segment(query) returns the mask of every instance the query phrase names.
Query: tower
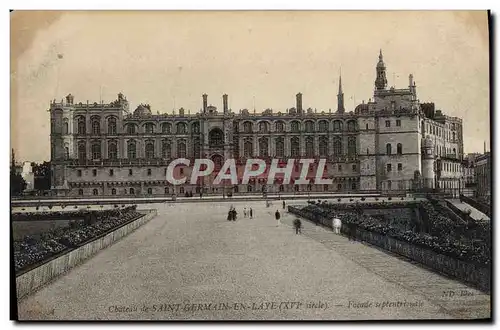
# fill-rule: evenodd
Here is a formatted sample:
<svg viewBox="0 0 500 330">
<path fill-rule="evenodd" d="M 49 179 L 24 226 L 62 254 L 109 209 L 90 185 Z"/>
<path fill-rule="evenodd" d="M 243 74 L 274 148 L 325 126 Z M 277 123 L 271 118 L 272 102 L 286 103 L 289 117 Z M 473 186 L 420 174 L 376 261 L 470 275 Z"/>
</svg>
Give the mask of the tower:
<svg viewBox="0 0 500 330">
<path fill-rule="evenodd" d="M 422 150 L 422 177 L 424 181 L 423 183 L 425 188 L 435 188 L 435 173 L 434 168 L 435 164 L 434 151 L 434 142 L 429 136 L 423 139 Z"/>
<path fill-rule="evenodd" d="M 296 94 L 296 104 L 297 112 L 298 114 L 302 114 L 303 110 L 302 109 L 302 95 L 303 94 L 300 93 Z"/>
<path fill-rule="evenodd" d="M 387 85 L 386 70 L 385 64 L 383 61 L 383 57 L 382 52 L 380 49 L 379 60 L 376 67 L 376 69 L 377 77 L 375 81 L 375 89 L 378 90 L 382 90 L 386 89 Z"/>
<path fill-rule="evenodd" d="M 339 79 L 339 89 L 337 97 L 338 101 L 338 105 L 337 110 L 338 113 L 343 113 L 345 112 L 344 103 L 344 96 L 342 88 L 341 74 L 340 72 Z"/>
<path fill-rule="evenodd" d="M 228 113 L 228 96 L 229 95 L 225 94 L 223 96 L 223 113 L 226 114 Z"/>
</svg>

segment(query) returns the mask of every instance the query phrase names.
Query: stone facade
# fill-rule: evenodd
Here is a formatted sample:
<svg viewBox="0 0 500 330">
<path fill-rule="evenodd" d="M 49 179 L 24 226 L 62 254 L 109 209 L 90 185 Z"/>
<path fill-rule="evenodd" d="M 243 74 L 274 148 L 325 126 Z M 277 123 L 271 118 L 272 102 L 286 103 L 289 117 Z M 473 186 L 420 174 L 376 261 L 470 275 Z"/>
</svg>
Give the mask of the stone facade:
<svg viewBox="0 0 500 330">
<path fill-rule="evenodd" d="M 410 189 L 416 182 L 437 180 L 438 170 L 436 166 L 424 171 L 423 142 L 426 138 L 432 140 L 433 160 L 438 161 L 442 158 L 461 160 L 463 151 L 462 126 L 460 119 L 445 116 L 426 104 L 422 106 L 418 100 L 413 75 L 409 75 L 409 86 L 405 89 L 387 88 L 385 63 L 380 52 L 373 99 L 358 105 L 353 111 L 345 112 L 344 97 L 340 80 L 336 111 L 322 111 L 302 108 L 302 94 L 297 93 L 295 107 L 281 111 L 265 110 L 260 113 L 242 108 L 237 114 L 228 108 L 228 97 L 225 93 L 222 98 L 222 111 L 209 104 L 207 95 L 202 95 L 202 107 L 199 112 L 193 114 L 181 108 L 174 114 L 153 114 L 150 106 L 141 104 L 131 113 L 126 97 L 120 93 L 113 103 L 75 103 L 71 94 L 60 102 L 51 101 L 51 152 L 53 189 L 61 195 L 164 195 L 205 192 L 222 194 L 222 191 L 237 193 L 266 191 L 272 192 L 321 191 L 337 192 L 366 191 L 389 191 Z M 226 159 L 235 158 L 239 167 L 244 166 L 247 158 L 261 158 L 268 163 L 275 157 L 285 162 L 291 158 L 327 159 L 325 174 L 334 181 L 330 185 L 293 184 L 301 170 L 295 166 L 291 184 L 285 186 L 278 180 L 270 185 L 258 178 L 249 183 L 220 187 L 212 186 L 213 176 L 203 178 L 195 185 L 172 186 L 166 180 L 166 167 L 174 158 L 211 158 L 218 167 Z M 191 169 L 176 166 L 174 176 L 188 176 Z"/>
</svg>

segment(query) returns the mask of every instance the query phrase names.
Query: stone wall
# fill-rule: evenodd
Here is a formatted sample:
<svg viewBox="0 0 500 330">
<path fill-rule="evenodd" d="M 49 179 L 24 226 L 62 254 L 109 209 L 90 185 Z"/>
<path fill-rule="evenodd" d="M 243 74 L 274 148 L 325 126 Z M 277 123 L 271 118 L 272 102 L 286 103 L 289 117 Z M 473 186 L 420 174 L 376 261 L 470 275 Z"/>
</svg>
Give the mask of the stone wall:
<svg viewBox="0 0 500 330">
<path fill-rule="evenodd" d="M 32 293 L 62 274 L 83 262 L 94 255 L 99 251 L 106 248 L 130 233 L 156 216 L 156 210 L 145 211 L 146 215 L 121 227 L 91 242 L 76 249 L 70 251 L 46 263 L 21 275 L 16 278 L 16 284 L 17 298 L 20 299 Z"/>
</svg>

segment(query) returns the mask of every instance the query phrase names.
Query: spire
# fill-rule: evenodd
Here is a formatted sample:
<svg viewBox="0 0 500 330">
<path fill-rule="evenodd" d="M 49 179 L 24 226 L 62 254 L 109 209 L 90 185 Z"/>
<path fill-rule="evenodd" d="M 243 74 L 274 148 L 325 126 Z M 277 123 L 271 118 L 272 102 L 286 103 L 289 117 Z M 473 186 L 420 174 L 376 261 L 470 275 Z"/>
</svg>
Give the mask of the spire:
<svg viewBox="0 0 500 330">
<path fill-rule="evenodd" d="M 337 112 L 339 113 L 343 113 L 345 112 L 344 103 L 344 96 L 342 88 L 341 74 L 341 70 L 340 72 L 339 79 L 339 91 L 337 96 L 338 102 Z"/>
<path fill-rule="evenodd" d="M 375 86 L 376 90 L 385 90 L 387 86 L 386 69 L 383 59 L 382 51 L 380 48 L 379 61 L 376 67 L 377 76 L 375 82 Z"/>
<path fill-rule="evenodd" d="M 379 58 L 379 62 L 383 62 L 383 56 L 382 51 L 380 48 Z"/>
</svg>

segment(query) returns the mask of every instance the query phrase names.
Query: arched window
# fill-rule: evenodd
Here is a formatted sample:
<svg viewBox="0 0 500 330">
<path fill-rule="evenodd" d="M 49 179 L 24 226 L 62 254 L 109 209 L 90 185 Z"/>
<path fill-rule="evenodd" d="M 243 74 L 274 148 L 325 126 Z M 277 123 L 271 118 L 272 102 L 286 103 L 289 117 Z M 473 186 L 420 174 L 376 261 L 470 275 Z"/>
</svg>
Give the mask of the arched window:
<svg viewBox="0 0 500 330">
<path fill-rule="evenodd" d="M 308 157 L 314 157 L 314 141 L 313 137 L 309 136 L 306 139 L 305 143 L 306 155 Z"/>
<path fill-rule="evenodd" d="M 342 131 L 342 126 L 343 128 L 342 122 L 339 120 L 335 120 L 333 124 L 333 128 L 334 132 L 338 132 Z"/>
<path fill-rule="evenodd" d="M 342 184 L 338 183 L 340 184 L 337 184 L 337 189 L 338 191 L 342 190 Z"/>
<path fill-rule="evenodd" d="M 253 156 L 253 142 L 250 140 L 248 140 L 244 142 L 244 155 L 245 157 L 249 157 Z"/>
<path fill-rule="evenodd" d="M 284 185 L 280 185 L 279 187 L 279 191 L 282 192 L 284 192 Z"/>
<path fill-rule="evenodd" d="M 69 125 L 67 119 L 64 119 L 63 128 L 63 134 L 68 134 L 69 132 Z"/>
<path fill-rule="evenodd" d="M 151 141 L 147 141 L 145 147 L 145 155 L 147 159 L 152 159 L 155 157 L 154 142 Z"/>
<path fill-rule="evenodd" d="M 284 130 L 284 123 L 280 121 L 278 122 L 276 122 L 275 125 L 275 130 L 278 132 L 283 132 Z"/>
<path fill-rule="evenodd" d="M 328 155 L 328 138 L 325 136 L 321 136 L 319 139 L 319 155 L 322 157 L 324 157 Z"/>
<path fill-rule="evenodd" d="M 92 159 L 100 159 L 101 157 L 101 144 L 98 142 L 94 143 L 93 143 L 91 147 L 92 151 Z"/>
<path fill-rule="evenodd" d="M 386 151 L 387 155 L 391 155 L 392 153 L 392 148 L 391 144 L 386 144 Z"/>
<path fill-rule="evenodd" d="M 197 137 L 194 141 L 193 147 L 194 157 L 200 157 L 201 155 L 201 145 L 199 137 L 198 139 Z"/>
<path fill-rule="evenodd" d="M 452 131 L 452 141 L 455 141 L 456 136 L 454 131 L 453 133 Z"/>
<path fill-rule="evenodd" d="M 162 143 L 162 158 L 167 159 L 173 158 L 172 157 L 171 142 L 166 140 L 163 140 Z"/>
<path fill-rule="evenodd" d="M 294 157 L 299 157 L 300 155 L 300 144 L 299 139 L 298 137 L 294 137 L 292 138 L 291 139 L 291 156 Z"/>
<path fill-rule="evenodd" d="M 328 130 L 328 121 L 324 120 L 321 120 L 319 123 L 319 131 L 322 132 L 327 132 Z"/>
<path fill-rule="evenodd" d="M 112 188 L 111 193 L 112 195 L 116 195 L 116 189 L 114 188 Z"/>
<path fill-rule="evenodd" d="M 152 192 L 152 188 L 148 188 L 147 190 L 147 194 L 150 195 L 152 195 L 153 191 Z"/>
<path fill-rule="evenodd" d="M 69 147 L 64 147 L 65 153 L 65 159 L 68 160 L 69 158 Z"/>
<path fill-rule="evenodd" d="M 79 189 L 78 191 L 78 195 L 83 196 L 84 192 L 83 193 L 83 189 Z"/>
<path fill-rule="evenodd" d="M 348 131 L 350 132 L 354 132 L 356 129 L 356 122 L 354 120 L 350 120 L 350 122 L 349 120 L 347 124 L 348 126 Z"/>
<path fill-rule="evenodd" d="M 339 156 L 343 155 L 342 147 L 342 143 L 340 138 L 339 137 L 335 137 L 333 143 L 333 151 L 335 156 Z"/>
<path fill-rule="evenodd" d="M 421 133 L 424 137 L 425 133 L 425 125 L 423 119 L 421 122 Z"/>
<path fill-rule="evenodd" d="M 306 121 L 305 124 L 305 128 L 306 132 L 313 132 L 314 130 L 314 122 L 312 121 Z"/>
<path fill-rule="evenodd" d="M 269 152 L 268 139 L 266 138 L 261 138 L 259 141 L 259 153 L 260 157 L 265 157 L 269 156 Z"/>
<path fill-rule="evenodd" d="M 130 194 L 133 195 L 135 194 L 135 192 L 134 188 L 130 188 L 129 191 Z"/>
<path fill-rule="evenodd" d="M 94 196 L 98 195 L 98 189 L 93 189 L 93 194 Z"/>
<path fill-rule="evenodd" d="M 134 141 L 129 141 L 128 145 L 127 146 L 127 155 L 128 159 L 136 159 L 137 156 L 136 151 L 136 142 Z"/>
<path fill-rule="evenodd" d="M 169 123 L 162 123 L 161 127 L 162 131 L 162 133 L 169 134 L 171 133 L 171 124 Z"/>
<path fill-rule="evenodd" d="M 259 130 L 261 133 L 265 133 L 269 132 L 269 126 L 267 122 L 260 122 L 259 125 Z"/>
<path fill-rule="evenodd" d="M 453 155 L 456 156 L 458 156 L 456 154 L 456 150 L 457 149 L 453 148 Z"/>
<path fill-rule="evenodd" d="M 108 159 L 117 159 L 117 147 L 116 143 L 112 142 L 109 142 L 108 145 Z"/>
<path fill-rule="evenodd" d="M 300 126 L 299 122 L 295 121 L 291 122 L 291 132 L 297 133 L 300 132 Z"/>
<path fill-rule="evenodd" d="M 356 183 L 354 182 L 351 183 L 351 188 L 352 190 L 356 190 Z"/>
<path fill-rule="evenodd" d="M 252 123 L 247 121 L 247 122 L 244 123 L 243 126 L 244 133 L 252 133 L 253 131 L 252 127 Z"/>
<path fill-rule="evenodd" d="M 167 187 L 164 188 L 164 193 L 165 195 L 169 194 L 169 188 Z"/>
<path fill-rule="evenodd" d="M 279 138 L 276 138 L 275 142 L 276 156 L 279 157 L 284 157 L 284 139 L 281 137 L 277 137 Z"/>
<path fill-rule="evenodd" d="M 194 122 L 196 123 L 193 123 L 191 127 L 192 131 L 192 133 L 199 133 L 200 131 L 200 127 L 198 122 Z"/>
<path fill-rule="evenodd" d="M 397 153 L 398 155 L 402 155 L 402 145 L 403 144 L 399 143 L 397 145 Z"/>
<path fill-rule="evenodd" d="M 392 182 L 393 181 L 389 180 L 387 182 L 387 189 L 390 190 L 392 189 Z"/>
<path fill-rule="evenodd" d="M 78 145 L 78 159 L 81 161 L 86 160 L 87 156 L 86 151 L 86 147 L 85 142 L 80 142 Z"/>
<path fill-rule="evenodd" d="M 112 117 L 108 118 L 108 134 L 115 135 L 117 132 L 116 127 L 116 118 Z"/>
<path fill-rule="evenodd" d="M 213 128 L 209 133 L 209 145 L 212 146 L 222 146 L 224 143 L 224 135 L 222 130 L 218 128 Z"/>
<path fill-rule="evenodd" d="M 151 123 L 146 123 L 144 127 L 145 127 L 145 133 L 148 134 L 153 134 L 154 132 L 154 125 Z"/>
<path fill-rule="evenodd" d="M 184 141 L 180 141 L 178 144 L 177 149 L 178 157 L 181 158 L 185 158 L 187 155 L 186 147 L 186 143 Z"/>
<path fill-rule="evenodd" d="M 252 192 L 253 190 L 253 189 L 252 185 L 247 185 L 247 192 Z"/>
<path fill-rule="evenodd" d="M 136 134 L 136 125 L 132 124 L 128 124 L 127 127 L 127 134 Z"/>
<path fill-rule="evenodd" d="M 186 124 L 182 122 L 177 124 L 177 134 L 186 134 Z"/>
<path fill-rule="evenodd" d="M 348 139 L 348 155 L 351 157 L 355 156 L 357 152 L 356 143 L 356 138 L 352 136 L 351 135 Z"/>
<path fill-rule="evenodd" d="M 78 129 L 78 134 L 86 134 L 86 125 L 85 118 L 83 117 L 79 117 L 78 120 L 78 125 L 77 123 Z"/>
<path fill-rule="evenodd" d="M 100 122 L 97 120 L 93 120 L 92 123 L 92 134 L 95 135 L 99 135 L 101 134 L 100 129 Z"/>
</svg>

